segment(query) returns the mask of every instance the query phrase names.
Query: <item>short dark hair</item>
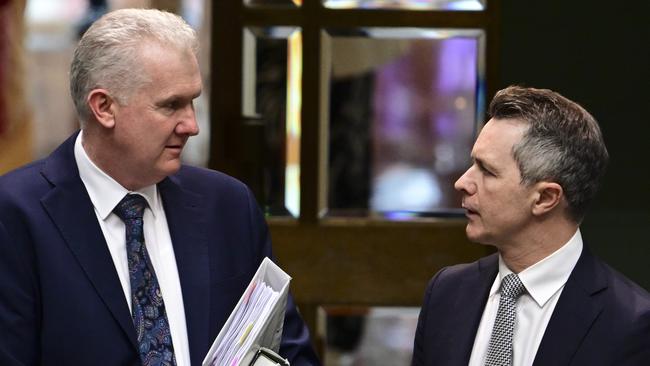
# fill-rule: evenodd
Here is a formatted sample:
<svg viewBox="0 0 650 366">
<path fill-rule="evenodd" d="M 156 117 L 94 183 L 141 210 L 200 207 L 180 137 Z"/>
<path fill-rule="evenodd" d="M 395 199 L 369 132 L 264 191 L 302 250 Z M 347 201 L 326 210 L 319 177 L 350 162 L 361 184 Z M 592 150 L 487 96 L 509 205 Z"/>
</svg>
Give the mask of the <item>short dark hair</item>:
<svg viewBox="0 0 650 366">
<path fill-rule="evenodd" d="M 528 127 L 521 141 L 513 147 L 513 156 L 520 170 L 523 184 L 531 184 L 546 180 L 556 182 L 562 186 L 569 208 L 569 214 L 577 223 L 581 222 L 598 189 L 600 181 L 605 172 L 609 157 L 598 123 L 586 110 L 576 103 L 551 90 L 511 86 L 498 92 L 490 103 L 489 114 L 493 119 L 515 119 L 526 123 Z"/>
</svg>

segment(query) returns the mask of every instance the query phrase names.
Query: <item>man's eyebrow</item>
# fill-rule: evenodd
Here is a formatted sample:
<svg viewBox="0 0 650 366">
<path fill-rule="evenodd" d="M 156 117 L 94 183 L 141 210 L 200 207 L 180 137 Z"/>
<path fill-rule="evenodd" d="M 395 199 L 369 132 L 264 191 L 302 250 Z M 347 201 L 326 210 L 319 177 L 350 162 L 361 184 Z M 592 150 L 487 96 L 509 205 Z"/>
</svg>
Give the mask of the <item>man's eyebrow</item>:
<svg viewBox="0 0 650 366">
<path fill-rule="evenodd" d="M 473 157 L 474 162 L 478 165 L 490 171 L 495 172 L 499 170 L 496 167 L 482 159 L 481 158 Z"/>
<path fill-rule="evenodd" d="M 183 101 L 187 100 L 189 101 L 193 100 L 197 98 L 201 95 L 201 91 L 197 92 L 199 93 L 194 93 L 192 94 L 188 97 L 184 95 L 176 94 L 174 94 L 164 97 L 160 100 L 160 104 L 164 104 L 169 102 L 178 101 Z"/>
</svg>

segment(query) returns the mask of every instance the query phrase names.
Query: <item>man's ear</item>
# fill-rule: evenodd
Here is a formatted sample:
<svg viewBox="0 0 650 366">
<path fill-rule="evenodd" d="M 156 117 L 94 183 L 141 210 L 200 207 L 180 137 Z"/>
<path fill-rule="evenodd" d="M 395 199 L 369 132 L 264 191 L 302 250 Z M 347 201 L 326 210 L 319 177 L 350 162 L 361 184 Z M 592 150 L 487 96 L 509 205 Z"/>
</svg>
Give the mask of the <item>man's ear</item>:
<svg viewBox="0 0 650 366">
<path fill-rule="evenodd" d="M 554 182 L 540 182 L 535 185 L 536 200 L 533 203 L 533 215 L 540 216 L 552 210 L 560 204 L 564 195 L 564 190 L 561 185 Z"/>
<path fill-rule="evenodd" d="M 115 107 L 117 106 L 116 102 L 106 89 L 94 89 L 89 94 L 87 99 L 90 110 L 96 120 L 105 128 L 113 128 L 115 124 L 115 115 L 114 117 Z"/>
<path fill-rule="evenodd" d="M 535 202 L 534 200 L 532 211 L 534 216 L 541 216 L 551 211 L 562 202 L 563 190 L 562 186 L 554 182 L 546 182 L 539 182 L 535 185 L 536 197 Z"/>
</svg>

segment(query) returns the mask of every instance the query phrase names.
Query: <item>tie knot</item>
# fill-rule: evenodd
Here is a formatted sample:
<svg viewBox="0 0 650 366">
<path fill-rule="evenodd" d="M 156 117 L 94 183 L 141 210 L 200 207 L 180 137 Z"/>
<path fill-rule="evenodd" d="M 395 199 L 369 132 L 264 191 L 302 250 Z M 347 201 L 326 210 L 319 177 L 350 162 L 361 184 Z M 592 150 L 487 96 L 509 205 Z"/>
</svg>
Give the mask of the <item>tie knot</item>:
<svg viewBox="0 0 650 366">
<path fill-rule="evenodd" d="M 517 298 L 525 292 L 525 288 L 523 284 L 517 275 L 518 274 L 511 273 L 505 277 L 502 281 L 501 286 L 501 296 L 504 296 L 512 298 Z"/>
<path fill-rule="evenodd" d="M 147 205 L 146 200 L 142 196 L 135 194 L 127 194 L 118 204 L 113 211 L 122 220 L 142 218 L 144 210 Z"/>
</svg>

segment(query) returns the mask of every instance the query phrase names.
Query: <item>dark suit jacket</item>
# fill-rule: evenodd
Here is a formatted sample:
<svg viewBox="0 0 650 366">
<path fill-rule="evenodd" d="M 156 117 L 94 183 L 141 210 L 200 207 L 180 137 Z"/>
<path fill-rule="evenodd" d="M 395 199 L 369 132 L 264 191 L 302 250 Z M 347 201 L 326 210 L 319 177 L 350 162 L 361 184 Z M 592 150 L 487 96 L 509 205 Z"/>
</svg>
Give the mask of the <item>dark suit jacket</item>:
<svg viewBox="0 0 650 366">
<path fill-rule="evenodd" d="M 75 134 L 47 158 L 0 177 L 0 365 L 139 365 L 134 325 L 114 265 L 85 187 L 79 177 L 73 153 Z M 183 295 L 191 361 L 193 365 L 200 365 L 210 346 L 264 257 L 272 255 L 267 227 L 251 193 L 241 182 L 217 172 L 184 166 L 176 175 L 167 178 L 158 184 L 171 234 Z M 309 342 L 308 333 L 290 298 L 287 308 L 280 353 L 291 360 L 292 365 L 319 364 Z"/>
<path fill-rule="evenodd" d="M 632 365 L 645 366 L 650 365 L 650 295 L 642 289 L 592 255 L 585 247 L 559 298 L 535 357 L 534 365 L 541 366 L 587 365 L 591 366 L 606 365 Z M 498 258 L 496 253 L 476 262 L 445 268 L 433 277 L 428 286 L 418 323 L 414 345 L 413 365 L 468 365 L 474 340 L 490 290 L 498 272 Z"/>
</svg>

